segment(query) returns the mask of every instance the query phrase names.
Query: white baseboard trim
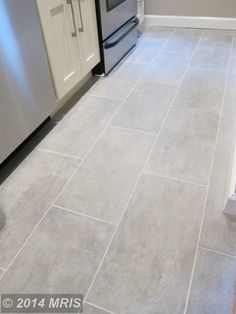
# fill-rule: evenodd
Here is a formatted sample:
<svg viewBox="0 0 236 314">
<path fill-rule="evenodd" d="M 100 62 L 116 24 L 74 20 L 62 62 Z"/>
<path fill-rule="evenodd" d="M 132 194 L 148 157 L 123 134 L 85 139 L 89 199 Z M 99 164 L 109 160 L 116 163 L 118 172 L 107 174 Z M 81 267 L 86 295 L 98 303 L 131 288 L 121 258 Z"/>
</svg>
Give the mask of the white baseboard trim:
<svg viewBox="0 0 236 314">
<path fill-rule="evenodd" d="M 145 26 L 147 27 L 154 26 L 177 27 L 201 28 L 210 29 L 219 29 L 232 30 L 236 30 L 236 18 L 232 18 L 210 17 L 198 17 L 192 16 L 194 17 L 186 16 L 173 16 L 153 15 L 145 15 Z"/>
</svg>

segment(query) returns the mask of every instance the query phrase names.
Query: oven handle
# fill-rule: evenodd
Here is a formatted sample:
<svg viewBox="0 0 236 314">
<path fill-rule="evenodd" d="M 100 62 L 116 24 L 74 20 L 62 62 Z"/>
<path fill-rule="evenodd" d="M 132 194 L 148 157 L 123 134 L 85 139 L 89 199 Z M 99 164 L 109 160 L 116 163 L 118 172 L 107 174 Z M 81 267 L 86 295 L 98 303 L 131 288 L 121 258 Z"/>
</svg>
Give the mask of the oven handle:
<svg viewBox="0 0 236 314">
<path fill-rule="evenodd" d="M 120 43 L 120 41 L 128 35 L 139 23 L 139 22 L 138 18 L 136 18 L 129 23 L 132 24 L 132 26 L 125 32 L 116 40 L 112 42 L 107 42 L 104 44 L 104 48 L 107 49 L 112 48 Z"/>
</svg>

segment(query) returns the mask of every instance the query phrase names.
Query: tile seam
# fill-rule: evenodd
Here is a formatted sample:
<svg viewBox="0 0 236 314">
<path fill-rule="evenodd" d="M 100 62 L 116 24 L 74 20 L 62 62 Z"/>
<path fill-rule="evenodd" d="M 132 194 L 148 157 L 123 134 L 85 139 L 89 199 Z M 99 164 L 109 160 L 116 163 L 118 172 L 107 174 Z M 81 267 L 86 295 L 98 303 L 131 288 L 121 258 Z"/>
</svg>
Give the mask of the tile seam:
<svg viewBox="0 0 236 314">
<path fill-rule="evenodd" d="M 206 208 L 209 191 L 213 168 L 217 146 L 219 134 L 220 126 L 222 119 L 222 114 L 224 106 L 225 97 L 229 74 L 230 68 L 230 64 L 233 46 L 233 40 L 232 40 L 227 69 L 227 73 L 224 86 L 224 91 L 223 96 L 220 113 L 220 119 L 219 117 L 217 132 L 214 147 L 214 151 L 211 164 L 209 177 L 208 181 L 206 194 L 203 208 L 201 221 L 199 231 L 197 242 L 197 245 L 195 253 L 190 279 L 187 295 L 184 312 L 184 314 L 188 313 L 187 312 L 188 306 L 193 279 L 194 273 L 195 271 L 197 258 L 198 250 L 200 242 L 202 229 L 206 211 Z M 203 33 L 204 34 L 205 30 Z"/>
<path fill-rule="evenodd" d="M 151 152 L 155 144 L 155 140 L 146 159 L 145 160 L 143 168 L 142 168 L 134 186 L 124 208 L 124 210 L 117 226 L 111 238 L 106 250 L 94 276 L 93 280 L 92 280 L 84 299 L 86 302 L 89 293 L 91 289 L 99 271 L 102 265 L 108 251 L 118 230 L 126 211 L 131 200 L 135 190 L 141 177 L 147 161 L 149 158 Z M 154 56 L 151 63 L 148 65 L 142 75 L 136 83 L 134 87 L 126 99 L 130 96 L 144 76 L 147 71 L 151 66 L 154 63 L 156 56 Z M 163 43 L 162 45 L 164 45 L 166 41 L 169 38 L 170 34 L 169 35 Z M 160 52 L 161 48 L 160 49 L 157 54 Z M 124 105 L 126 100 L 125 100 L 123 104 Z M 122 107 L 121 105 L 121 107 L 120 110 Z"/>
</svg>

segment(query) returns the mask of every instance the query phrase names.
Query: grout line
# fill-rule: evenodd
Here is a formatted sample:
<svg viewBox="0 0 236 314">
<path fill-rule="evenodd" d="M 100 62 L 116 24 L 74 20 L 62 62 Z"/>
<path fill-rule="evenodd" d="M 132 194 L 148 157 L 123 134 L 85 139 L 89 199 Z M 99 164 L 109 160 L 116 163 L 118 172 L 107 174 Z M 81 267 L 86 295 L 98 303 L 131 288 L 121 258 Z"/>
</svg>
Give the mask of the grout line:
<svg viewBox="0 0 236 314">
<path fill-rule="evenodd" d="M 92 306 L 103 311 L 104 311 L 109 314 L 116 314 L 113 312 L 109 311 L 105 309 L 90 302 L 85 301 L 84 303 Z"/>
<path fill-rule="evenodd" d="M 102 136 L 105 132 L 108 127 L 111 123 L 114 118 L 120 110 L 124 105 L 129 96 L 132 94 L 136 87 L 143 77 L 147 70 L 150 66 L 154 60 L 156 56 L 155 56 L 149 66 L 147 66 L 140 77 L 131 89 L 127 96 L 125 97 L 118 108 L 114 113 L 103 129 L 100 134 L 96 140 L 85 155 L 78 166 L 72 174 L 71 176 L 60 192 L 57 196 L 53 204 L 55 204 L 62 194 L 71 181 L 72 179 L 86 159 L 87 157 L 98 142 Z"/>
<path fill-rule="evenodd" d="M 197 47 L 199 43 L 202 36 L 203 31 L 200 30 L 199 34 L 196 35 L 200 35 L 199 38 L 196 38 L 196 44 L 192 51 L 184 51 L 169 49 L 165 47 L 168 43 L 168 42 L 167 40 L 165 44 L 162 48 L 163 52 L 171 53 L 188 54 L 192 55 L 193 54 L 196 52 L 196 45 Z M 182 28 L 175 28 L 174 32 L 172 32 L 171 36 L 167 39 L 169 40 L 173 39 L 170 37 L 174 37 L 175 33 L 177 33 L 179 29 L 182 30 L 184 29 Z"/>
<path fill-rule="evenodd" d="M 61 153 L 46 149 L 40 147 L 36 147 L 35 150 L 45 151 L 45 152 L 54 154 L 65 157 L 75 159 L 79 161 L 81 161 L 81 158 L 77 157 L 72 155 L 66 154 Z"/>
<path fill-rule="evenodd" d="M 38 223 L 30 234 L 26 239 L 25 241 L 12 260 L 6 269 L 6 271 L 0 279 L 1 280 L 4 276 L 17 257 L 23 249 L 44 218 L 47 214 L 52 206 L 55 206 L 55 203 L 64 191 L 66 187 L 67 187 L 71 180 L 77 172 L 81 165 L 85 160 L 90 152 L 104 133 L 107 127 L 112 120 L 113 118 L 125 101 L 126 100 L 124 100 L 112 116 L 111 118 L 105 126 L 103 130 L 101 132 L 97 139 L 94 143 L 90 148 L 73 172 L 67 181 L 63 186 L 59 193 L 57 195 L 52 203 L 48 208 L 41 218 Z M 27 158 L 29 157 L 28 155 Z"/>
<path fill-rule="evenodd" d="M 227 73 L 227 70 L 217 69 L 208 68 L 203 66 L 190 66 L 189 69 L 195 69 L 204 71 L 213 72 L 212 75 L 215 71 L 215 73 L 219 72 L 220 73 Z"/>
<path fill-rule="evenodd" d="M 196 265 L 197 255 L 200 242 L 201 234 L 204 220 L 205 216 L 207 202 L 210 185 L 215 157 L 217 146 L 221 121 L 222 119 L 222 115 L 224 104 L 226 91 L 228 80 L 230 68 L 230 64 L 233 46 L 233 40 L 231 43 L 231 48 L 228 62 L 227 73 L 225 81 L 223 96 L 221 108 L 220 112 L 218 125 L 215 142 L 213 156 L 210 169 L 210 173 L 207 188 L 206 195 L 203 208 L 202 217 L 201 219 L 199 233 L 197 243 L 192 270 L 190 280 L 186 301 L 184 312 L 184 314 L 188 313 L 187 312 L 188 305 L 190 294 L 193 278 L 194 273 Z"/>
<path fill-rule="evenodd" d="M 174 103 L 181 86 L 182 83 L 187 72 L 189 65 L 191 62 L 194 53 L 193 53 L 186 67 L 186 69 L 180 82 L 169 108 L 166 114 L 163 122 L 160 129 L 159 133 L 157 134 L 153 144 L 146 159 L 134 186 L 130 195 L 118 224 L 112 236 L 107 248 L 101 261 L 96 272 L 94 277 L 86 294 L 84 300 L 86 300 L 96 278 L 99 271 L 113 240 L 114 239 L 118 229 L 124 216 L 132 198 L 138 184 L 146 167 L 146 166 L 154 148 L 158 138 L 164 126 L 167 119 L 169 113 Z M 144 76 L 146 72 L 155 60 L 155 56 L 152 61 L 148 67 L 147 67 L 142 76 Z M 142 78 L 141 76 L 140 81 Z M 164 45 L 165 41 L 163 44 Z"/>
<path fill-rule="evenodd" d="M 4 271 L 3 272 L 0 276 L 0 283 L 2 279 L 6 273 L 6 270 Z"/>
<path fill-rule="evenodd" d="M 227 73 L 227 68 L 226 70 L 218 69 L 212 69 L 202 66 L 195 65 L 195 66 L 193 65 L 189 68 L 194 69 L 205 71 L 203 70 L 208 71 L 223 73 Z"/>
<path fill-rule="evenodd" d="M 106 96 L 101 95 L 91 94 L 89 93 L 88 95 L 92 97 L 96 97 L 110 99 L 119 101 L 123 101 L 125 99 L 123 98 L 118 97 Z"/>
<path fill-rule="evenodd" d="M 236 57 L 236 52 L 235 54 L 236 48 L 235 50 L 236 40 L 236 32 L 233 32 L 232 48 L 232 53 L 231 58 L 232 58 Z M 234 54 L 233 52 L 234 49 Z"/>
<path fill-rule="evenodd" d="M 229 254 L 224 253 L 219 251 L 207 248 L 200 246 L 198 246 L 198 249 L 204 250 L 210 252 L 220 255 L 221 255 L 235 259 L 236 259 L 236 256 Z"/>
<path fill-rule="evenodd" d="M 106 124 L 96 140 L 85 155 L 76 168 L 62 188 L 55 198 L 51 205 L 48 208 L 30 234 L 26 239 L 25 241 L 16 254 L 9 264 L 2 276 L 0 278 L 0 282 L 4 276 L 7 272 L 25 246 L 32 236 L 37 229 L 40 224 L 49 211 L 52 206 L 56 206 L 55 203 L 64 191 L 80 167 L 86 159 L 89 154 L 95 146 L 100 139 L 115 116 L 119 111 L 125 103 L 126 100 L 134 90 L 138 84 L 141 80 L 148 67 L 148 65 L 139 79 L 133 87 L 128 95 L 122 101 L 120 105 Z M 29 158 L 30 154 L 25 158 Z M 155 58 L 153 58 L 152 62 L 153 62 Z"/>
<path fill-rule="evenodd" d="M 148 83 L 149 83 L 149 82 L 158 84 L 168 86 L 173 88 L 177 88 L 179 84 L 179 83 L 177 84 L 172 82 L 168 82 L 162 81 L 159 79 L 153 78 L 155 79 L 149 79 L 143 78 L 142 80 Z"/>
<path fill-rule="evenodd" d="M 81 216 L 92 219 L 93 220 L 94 220 L 104 223 L 109 224 L 115 226 L 117 226 L 117 224 L 111 222 L 106 220 L 101 219 L 91 216 L 87 215 L 83 213 L 77 212 L 73 210 L 68 209 L 61 206 L 55 205 L 52 206 L 54 207 L 61 210 L 65 211 Z"/>
<path fill-rule="evenodd" d="M 149 62 L 140 62 L 129 60 L 127 60 L 127 64 L 128 63 L 136 64 L 141 65 L 139 64 L 144 65 L 148 65 L 151 63 Z"/>
<path fill-rule="evenodd" d="M 132 131 L 145 134 L 153 136 L 157 136 L 157 133 L 149 132 L 150 131 L 145 131 L 138 129 L 130 128 L 122 127 L 111 124 L 110 123 L 109 127 L 119 129 L 121 130 Z"/>
<path fill-rule="evenodd" d="M 206 188 L 208 186 L 206 185 L 195 182 L 193 182 L 186 180 L 177 178 L 163 175 L 152 172 L 146 171 L 144 171 L 144 174 L 152 176 L 154 176 L 168 179 L 182 182 L 189 184 L 195 185 Z"/>
<path fill-rule="evenodd" d="M 85 161 L 92 150 L 98 142 L 102 136 L 105 132 L 110 123 L 123 105 L 126 99 L 122 101 L 121 104 L 109 120 L 108 122 L 103 129 L 95 141 L 85 155 L 82 159 L 81 161 L 65 184 L 62 189 L 58 194 L 56 198 L 53 203 L 54 206 L 55 204 L 65 190 L 67 186 L 68 186 L 72 179 L 75 175 L 81 166 Z"/>
<path fill-rule="evenodd" d="M 37 224 L 29 235 L 26 239 L 22 246 L 21 247 L 18 251 L 17 253 L 11 261 L 5 270 L 5 272 L 1 278 L 0 277 L 0 281 L 1 281 L 9 269 L 16 259 L 23 249 L 27 244 L 30 239 L 34 233 L 36 231 L 43 220 L 48 213 L 51 207 L 51 205 L 50 205 Z"/>
</svg>

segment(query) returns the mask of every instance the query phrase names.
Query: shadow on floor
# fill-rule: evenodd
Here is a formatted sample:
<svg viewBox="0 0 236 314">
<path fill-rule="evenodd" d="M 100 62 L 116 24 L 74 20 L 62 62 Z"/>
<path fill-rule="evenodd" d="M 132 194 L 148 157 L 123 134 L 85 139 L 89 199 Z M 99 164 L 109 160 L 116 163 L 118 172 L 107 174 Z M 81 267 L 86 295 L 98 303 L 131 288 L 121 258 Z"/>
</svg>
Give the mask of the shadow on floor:
<svg viewBox="0 0 236 314">
<path fill-rule="evenodd" d="M 38 145 L 51 131 L 57 124 L 61 120 L 62 120 L 66 113 L 68 113 L 88 91 L 96 82 L 98 79 L 97 77 L 92 77 L 65 105 L 52 117 L 45 120 L 26 140 L 0 165 L 0 186 L 9 176 L 21 163 Z M 0 231 L 1 229 L 1 208 L 0 210 Z"/>
</svg>

